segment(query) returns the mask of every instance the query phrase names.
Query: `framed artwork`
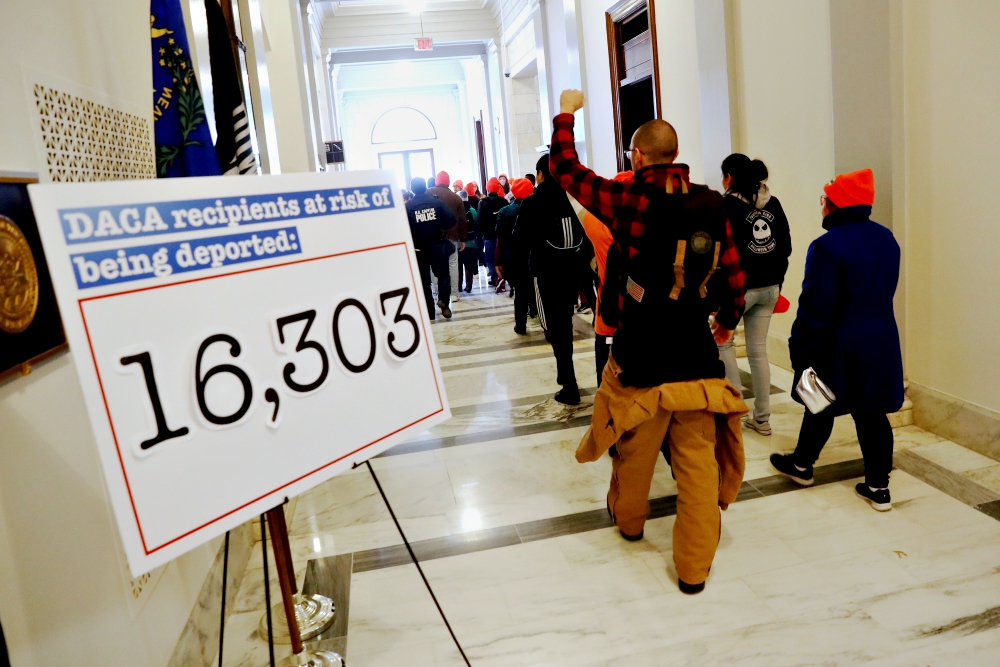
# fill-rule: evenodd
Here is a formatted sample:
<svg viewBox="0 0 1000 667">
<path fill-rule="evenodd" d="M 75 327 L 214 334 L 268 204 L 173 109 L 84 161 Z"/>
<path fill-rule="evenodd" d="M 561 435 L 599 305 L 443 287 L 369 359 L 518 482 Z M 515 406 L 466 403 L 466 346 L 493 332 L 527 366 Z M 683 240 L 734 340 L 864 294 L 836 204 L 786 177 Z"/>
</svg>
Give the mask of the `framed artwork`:
<svg viewBox="0 0 1000 667">
<path fill-rule="evenodd" d="M 49 273 L 27 190 L 27 183 L 38 182 L 34 179 L 0 177 L 0 380 L 15 374 L 28 374 L 32 365 L 67 348 L 66 341 Z"/>
</svg>

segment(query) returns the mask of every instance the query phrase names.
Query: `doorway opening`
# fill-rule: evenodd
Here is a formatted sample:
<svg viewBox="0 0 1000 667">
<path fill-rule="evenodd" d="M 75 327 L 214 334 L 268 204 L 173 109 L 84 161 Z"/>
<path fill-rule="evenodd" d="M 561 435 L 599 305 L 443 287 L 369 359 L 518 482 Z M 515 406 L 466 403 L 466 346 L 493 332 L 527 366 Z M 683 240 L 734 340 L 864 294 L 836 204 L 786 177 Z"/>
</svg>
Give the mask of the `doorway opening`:
<svg viewBox="0 0 1000 667">
<path fill-rule="evenodd" d="M 662 117 L 659 90 L 659 74 L 655 27 L 655 15 L 653 5 L 645 0 L 624 0 L 611 8 L 606 14 L 611 75 L 612 98 L 615 121 L 618 166 L 620 171 L 632 168 L 624 154 L 628 148 L 633 134 L 645 122 Z"/>
<path fill-rule="evenodd" d="M 410 182 L 413 177 L 418 176 L 426 178 L 435 174 L 433 149 L 419 149 L 402 151 L 382 152 L 378 154 L 379 168 L 390 171 L 395 174 L 397 184 L 400 189 L 409 189 Z"/>
</svg>

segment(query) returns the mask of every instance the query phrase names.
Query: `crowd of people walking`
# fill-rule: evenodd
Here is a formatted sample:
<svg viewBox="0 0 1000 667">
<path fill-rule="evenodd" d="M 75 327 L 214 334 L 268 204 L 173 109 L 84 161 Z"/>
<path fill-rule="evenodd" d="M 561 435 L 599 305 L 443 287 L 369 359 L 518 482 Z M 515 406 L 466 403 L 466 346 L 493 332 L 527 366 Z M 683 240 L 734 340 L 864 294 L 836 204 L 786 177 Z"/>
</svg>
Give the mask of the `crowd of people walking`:
<svg viewBox="0 0 1000 667">
<path fill-rule="evenodd" d="M 577 461 L 593 462 L 610 452 L 613 465 L 606 507 L 624 539 L 635 542 L 643 537 L 654 467 L 661 452 L 666 456 L 678 486 L 673 552 L 680 590 L 691 595 L 704 589 L 721 535 L 721 511 L 736 499 L 744 476 L 743 429 L 770 436 L 770 367 L 766 350 L 771 316 L 788 306 L 781 294 L 793 249 L 790 226 L 779 199 L 769 191 L 766 164 L 736 152 L 720 164 L 724 194 L 691 181 L 688 166 L 677 162 L 679 139 L 672 125 L 653 119 L 635 131 L 626 154 L 633 169 L 605 179 L 579 162 L 574 135 L 574 114 L 585 105 L 581 91 L 563 91 L 548 153 L 538 160 L 534 173 L 511 181 L 504 173 L 487 181 L 484 195 L 476 182 L 453 181 L 445 171 L 432 179 L 414 178 L 404 196 L 429 314 L 451 318 L 450 303 L 471 290 L 482 265 L 490 288 L 514 298 L 514 332 L 526 336 L 528 318 L 537 318 L 556 360 L 557 401 L 574 406 L 582 401 L 573 359 L 575 314 L 592 312 L 597 386 L 592 424 L 577 450 Z M 899 273 L 900 249 L 889 230 L 870 219 L 875 193 L 873 172 L 865 169 L 838 176 L 824 187 L 820 203 L 824 233 L 809 245 L 797 312 L 788 344 L 794 374 L 792 398 L 806 406 L 795 451 L 770 456 L 775 471 L 804 486 L 814 483 L 813 469 L 839 415 L 853 415 L 865 465 L 865 479 L 854 490 L 877 511 L 892 509 L 888 478 L 892 467 L 893 434 L 887 416 L 903 403 L 903 370 L 893 303 Z M 733 335 L 742 320 L 752 385 L 753 411 L 746 406 Z"/>
</svg>

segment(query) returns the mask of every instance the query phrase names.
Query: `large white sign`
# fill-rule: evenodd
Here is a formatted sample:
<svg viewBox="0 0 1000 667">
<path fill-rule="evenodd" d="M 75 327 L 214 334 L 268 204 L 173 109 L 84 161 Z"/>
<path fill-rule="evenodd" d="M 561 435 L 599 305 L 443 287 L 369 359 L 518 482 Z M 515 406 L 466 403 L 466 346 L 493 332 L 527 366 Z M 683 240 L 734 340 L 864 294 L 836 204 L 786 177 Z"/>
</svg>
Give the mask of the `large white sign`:
<svg viewBox="0 0 1000 667">
<path fill-rule="evenodd" d="M 450 416 L 403 204 L 387 172 L 345 172 L 241 178 L 218 177 L 108 183 L 35 185 L 28 187 L 132 574 L 139 575 Z"/>
</svg>

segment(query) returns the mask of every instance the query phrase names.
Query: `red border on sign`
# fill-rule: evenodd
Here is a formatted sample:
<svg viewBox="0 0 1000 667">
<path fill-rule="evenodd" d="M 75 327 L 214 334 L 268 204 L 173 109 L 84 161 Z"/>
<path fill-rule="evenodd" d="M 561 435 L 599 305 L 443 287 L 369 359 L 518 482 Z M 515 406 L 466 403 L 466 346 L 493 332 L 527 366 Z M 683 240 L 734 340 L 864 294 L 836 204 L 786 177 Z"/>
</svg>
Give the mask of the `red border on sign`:
<svg viewBox="0 0 1000 667">
<path fill-rule="evenodd" d="M 147 546 L 128 478 L 114 425 L 111 416 L 90 335 L 83 306 L 86 302 L 220 278 L 366 252 L 407 245 L 404 241 L 394 243 L 265 266 L 246 269 L 218 275 L 195 278 L 162 285 L 157 285 L 79 299 L 78 304 L 94 367 L 123 476 L 144 551 L 147 556 L 201 530 L 214 523 L 287 487 L 388 438 L 445 411 L 435 368 L 428 344 L 427 351 L 439 398 L 439 409 L 411 423 L 401 427 L 355 450 L 298 477 L 160 545 L 151 549 Z M 418 309 L 423 312 L 426 306 L 423 299 L 423 289 L 417 289 L 410 253 L 406 255 Z M 428 340 L 424 317 L 421 317 L 421 327 L 426 341 Z"/>
</svg>

